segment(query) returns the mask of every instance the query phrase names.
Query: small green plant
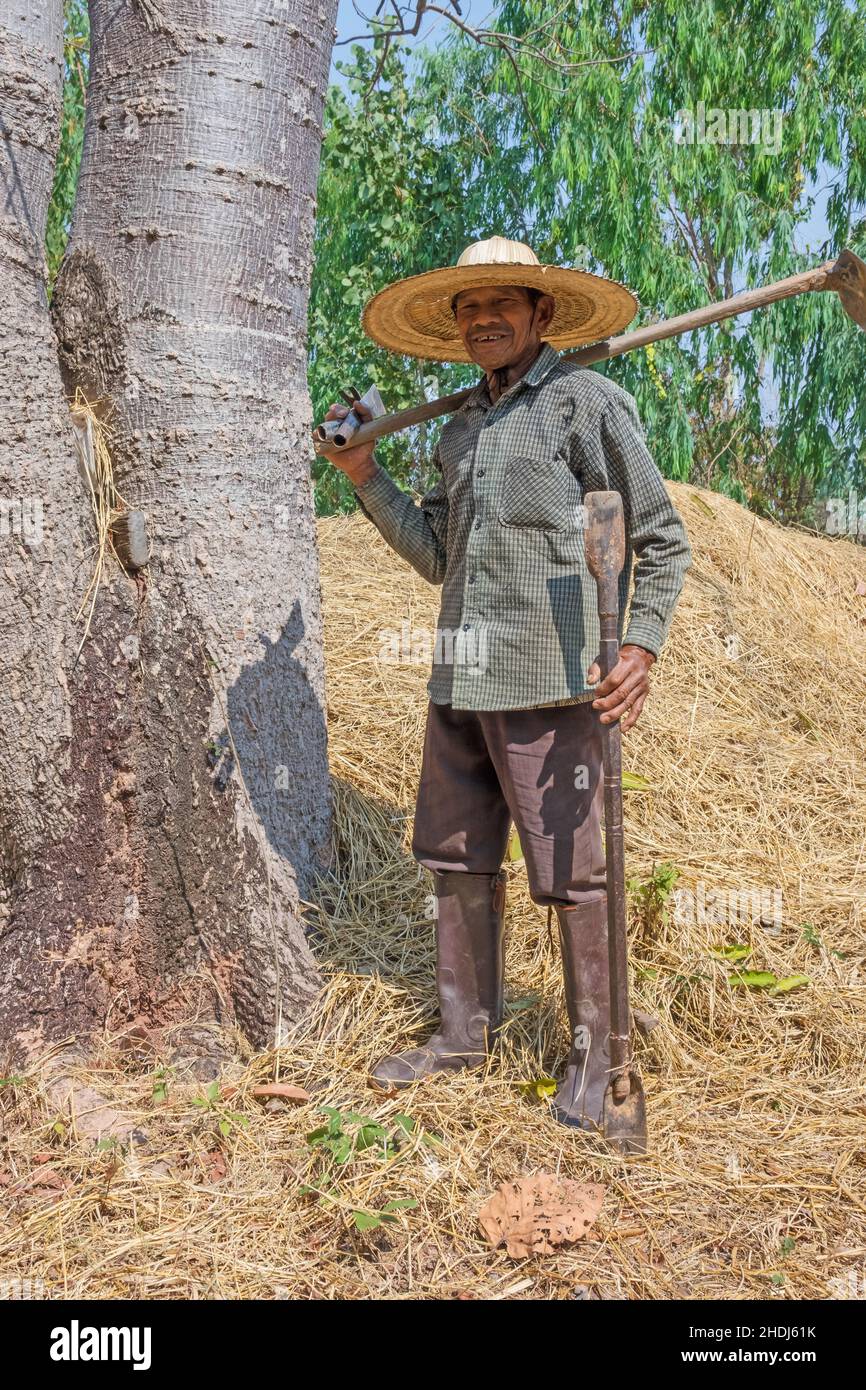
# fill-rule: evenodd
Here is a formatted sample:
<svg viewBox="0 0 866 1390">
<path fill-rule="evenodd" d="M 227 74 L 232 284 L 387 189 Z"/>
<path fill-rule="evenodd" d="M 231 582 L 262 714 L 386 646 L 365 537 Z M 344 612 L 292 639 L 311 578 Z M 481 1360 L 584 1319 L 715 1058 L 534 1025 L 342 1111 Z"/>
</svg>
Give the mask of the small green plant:
<svg viewBox="0 0 866 1390">
<path fill-rule="evenodd" d="M 234 1127 L 241 1128 L 246 1128 L 249 1123 L 248 1117 L 228 1109 L 220 1104 L 220 1089 L 219 1082 L 215 1080 L 208 1087 L 205 1097 L 194 1097 L 192 1103 L 196 1106 L 215 1115 L 217 1119 L 217 1127 L 222 1137 L 227 1138 Z"/>
<path fill-rule="evenodd" d="M 636 904 L 641 920 L 644 938 L 651 940 L 657 937 L 661 928 L 669 922 L 669 902 L 681 872 L 676 866 L 666 861 L 654 865 L 650 878 L 644 882 L 634 878 L 628 880 L 627 886 Z"/>
<path fill-rule="evenodd" d="M 416 1137 L 428 1147 L 441 1147 L 441 1140 L 424 1130 L 417 1130 L 416 1121 L 407 1114 L 395 1115 L 389 1128 L 370 1118 L 353 1111 L 343 1113 L 335 1107 L 321 1106 L 320 1110 L 327 1116 L 327 1123 L 306 1134 L 306 1141 L 321 1158 L 321 1166 L 318 1180 L 299 1189 L 300 1195 L 315 1195 L 323 1202 L 341 1202 L 337 1180 L 347 1169 L 352 1160 L 364 1152 L 384 1162 L 390 1162 L 399 1156 L 409 1138 Z M 398 1210 L 389 1203 L 383 1211 Z"/>
<path fill-rule="evenodd" d="M 104 1152 L 114 1155 L 120 1155 L 123 1151 L 123 1146 L 117 1136 L 111 1135 L 99 1140 L 96 1145 L 97 1151 Z"/>
<path fill-rule="evenodd" d="M 353 1211 L 349 1222 L 359 1231 L 369 1231 L 377 1228 L 386 1222 L 394 1222 L 397 1218 L 396 1213 L 401 1210 L 415 1209 L 419 1202 L 415 1199 L 391 1199 L 381 1210 L 374 1212 L 359 1210 Z"/>
<path fill-rule="evenodd" d="M 13 1087 L 21 1085 L 25 1082 L 25 1078 L 23 1076 L 16 1075 L 8 1077 L 0 1077 L 0 1087 L 7 1086 L 11 1086 Z"/>
<path fill-rule="evenodd" d="M 174 1068 L 170 1067 L 158 1068 L 153 1075 L 152 1100 L 156 1103 L 165 1103 L 168 1098 L 168 1085 L 170 1077 L 173 1072 Z"/>
<path fill-rule="evenodd" d="M 826 949 L 822 939 L 814 927 L 811 923 L 804 923 L 802 927 L 802 934 L 807 943 L 817 950 Z M 829 953 L 840 959 L 847 959 L 847 953 L 839 951 L 834 948 L 829 948 Z"/>
<path fill-rule="evenodd" d="M 401 1114 L 394 1117 L 393 1127 L 390 1131 L 374 1120 L 352 1111 L 344 1113 L 333 1107 L 323 1106 L 319 1109 L 329 1117 L 326 1124 L 307 1134 L 306 1141 L 311 1147 L 320 1149 L 327 1155 L 330 1165 L 345 1165 L 355 1154 L 377 1148 L 384 1159 L 394 1157 L 400 1148 L 401 1139 L 413 1133 L 415 1122 L 410 1116 Z"/>
</svg>

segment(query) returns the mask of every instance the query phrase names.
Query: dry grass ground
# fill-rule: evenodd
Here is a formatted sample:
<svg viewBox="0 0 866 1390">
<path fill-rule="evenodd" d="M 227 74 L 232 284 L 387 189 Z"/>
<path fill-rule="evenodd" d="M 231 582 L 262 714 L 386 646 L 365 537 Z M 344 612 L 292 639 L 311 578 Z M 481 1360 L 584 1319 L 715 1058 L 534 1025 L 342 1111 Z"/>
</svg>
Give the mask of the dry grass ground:
<svg viewBox="0 0 866 1390">
<path fill-rule="evenodd" d="M 625 742 L 625 766 L 648 784 L 626 794 L 628 873 L 643 886 L 677 866 L 679 900 L 633 892 L 631 918 L 632 1001 L 661 1021 L 637 1046 L 648 1096 L 651 1142 L 649 1155 L 624 1162 L 592 1137 L 559 1127 L 527 1083 L 557 1074 L 566 1053 L 559 961 L 518 863 L 510 869 L 506 1039 L 486 1073 L 434 1080 L 388 1100 L 366 1088 L 366 1071 L 382 1052 L 428 1032 L 435 1018 L 434 954 L 427 885 L 407 851 L 423 733 L 426 668 L 379 661 L 382 630 L 434 626 L 437 594 L 393 556 L 362 517 L 321 523 L 329 676 L 329 720 L 337 815 L 336 868 L 310 918 L 326 983 L 317 1015 L 281 1050 L 225 1069 L 238 1093 L 199 1107 L 207 1087 L 169 1074 L 165 1100 L 155 1058 L 143 1067 L 105 1040 L 103 1065 L 83 1078 L 138 1124 L 141 1134 L 101 1149 L 58 1118 L 38 1072 L 2 1090 L 0 1278 L 42 1280 L 47 1295 L 84 1297 L 778 1299 L 866 1295 L 866 1039 L 863 1002 L 866 881 L 866 595 L 866 552 L 854 545 L 775 527 L 714 494 L 671 486 L 693 542 L 694 563 L 642 722 Z M 606 1186 L 594 1240 L 523 1262 L 487 1247 L 477 1212 L 500 1182 L 541 1170 Z M 321 1104 L 340 1111 L 344 1132 L 367 1139 L 342 1163 L 305 1137 L 324 1120 Z M 809 981 L 779 994 L 730 985 L 735 967 L 717 948 L 749 947 L 741 967 Z M 278 1074 L 313 1093 L 308 1104 L 264 1107 L 250 1089 Z M 394 1200 L 415 1202 L 371 1230 L 358 1230 L 354 1213 L 376 1214 Z M 720 920 L 687 910 L 703 894 Z M 781 920 L 766 909 L 780 891 Z"/>
</svg>

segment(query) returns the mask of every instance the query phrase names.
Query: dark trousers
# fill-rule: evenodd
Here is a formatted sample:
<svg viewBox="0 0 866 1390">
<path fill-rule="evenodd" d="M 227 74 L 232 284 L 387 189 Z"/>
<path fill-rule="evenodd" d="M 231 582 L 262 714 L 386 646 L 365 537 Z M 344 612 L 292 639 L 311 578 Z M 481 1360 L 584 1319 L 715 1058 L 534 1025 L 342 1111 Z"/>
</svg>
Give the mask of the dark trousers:
<svg viewBox="0 0 866 1390">
<path fill-rule="evenodd" d="M 492 874 L 499 871 L 506 851 L 511 822 L 515 823 L 525 859 L 531 895 L 539 905 L 582 902 L 605 897 L 605 863 L 602 839 L 603 783 L 600 729 L 590 702 L 561 707 L 495 712 L 466 711 L 430 702 L 412 845 L 413 855 L 427 869 Z"/>
</svg>

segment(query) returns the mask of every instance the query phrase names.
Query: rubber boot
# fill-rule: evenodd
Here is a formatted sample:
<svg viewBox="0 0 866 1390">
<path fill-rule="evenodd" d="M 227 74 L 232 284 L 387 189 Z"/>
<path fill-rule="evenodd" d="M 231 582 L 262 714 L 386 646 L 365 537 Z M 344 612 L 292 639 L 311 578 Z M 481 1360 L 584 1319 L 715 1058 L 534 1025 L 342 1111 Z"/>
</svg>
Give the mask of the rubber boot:
<svg viewBox="0 0 866 1390">
<path fill-rule="evenodd" d="M 451 871 L 434 872 L 438 912 L 435 923 L 437 954 L 437 984 L 440 1006 L 440 1028 L 422 1047 L 383 1058 L 372 1071 L 369 1082 L 378 1090 L 400 1089 L 432 1073 L 483 1066 L 502 1021 L 504 980 L 504 921 L 505 873 L 488 875 Z"/>
<path fill-rule="evenodd" d="M 567 1125 L 592 1131 L 602 1129 L 605 1093 L 610 1079 L 610 990 L 606 896 L 585 903 L 556 907 L 562 953 L 566 1004 L 571 1030 L 571 1046 L 564 1079 L 551 1102 L 555 1119 Z"/>
</svg>

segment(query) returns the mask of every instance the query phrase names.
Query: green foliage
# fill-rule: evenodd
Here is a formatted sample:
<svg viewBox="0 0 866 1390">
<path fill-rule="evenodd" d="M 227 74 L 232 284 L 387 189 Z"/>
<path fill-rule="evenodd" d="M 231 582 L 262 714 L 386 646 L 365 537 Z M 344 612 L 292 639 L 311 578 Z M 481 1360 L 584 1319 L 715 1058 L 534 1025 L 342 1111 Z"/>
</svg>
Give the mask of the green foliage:
<svg viewBox="0 0 866 1390">
<path fill-rule="evenodd" d="M 69 234 L 83 144 L 89 45 L 89 22 L 86 0 L 64 0 L 64 77 L 60 142 L 47 221 L 46 248 L 49 288 L 53 285 L 62 260 Z"/>
<path fill-rule="evenodd" d="M 479 380 L 478 368 L 403 358 L 377 347 L 364 333 L 359 319 L 365 302 L 391 281 L 454 261 L 472 235 L 464 219 L 462 177 L 447 151 L 435 144 L 435 109 L 421 82 L 410 86 L 403 61 L 406 45 L 393 44 L 378 84 L 364 101 L 382 51 L 378 44 L 371 53 L 353 45 L 351 61 L 336 64 L 348 79 L 349 95 L 333 85 L 327 95 L 309 316 L 309 384 L 315 421 L 320 421 L 342 388 L 355 384 L 362 393 L 372 381 L 378 385 L 388 412 L 461 389 Z M 441 424 L 435 421 L 382 440 L 376 456 L 401 484 L 424 491 L 434 482 L 429 465 Z M 350 483 L 327 463 L 321 460 L 313 468 L 319 512 L 349 510 L 355 505 Z"/>
<path fill-rule="evenodd" d="M 553 56 L 585 64 L 570 71 L 553 71 L 526 57 L 513 64 L 502 53 L 457 34 L 428 59 L 424 82 L 440 113 L 438 136 L 463 174 L 465 222 L 530 241 L 540 258 L 602 271 L 634 287 L 643 305 L 638 323 L 689 311 L 707 301 L 815 266 L 848 245 L 863 255 L 866 244 L 866 3 L 862 0 L 748 0 L 735 8 L 718 0 L 627 0 L 620 6 L 596 0 L 558 10 L 541 0 L 504 0 L 495 27 L 547 47 Z M 866 341 L 831 294 L 812 293 L 600 367 L 635 394 L 655 457 L 666 476 L 702 482 L 781 519 L 809 519 L 810 499 L 864 484 Z M 781 112 L 779 149 L 748 143 L 680 143 L 674 138 L 676 115 L 701 101 L 712 109 Z M 827 244 L 806 246 L 804 233 L 821 187 L 829 187 Z M 770 388 L 778 393 L 778 420 L 772 419 Z"/>
<path fill-rule="evenodd" d="M 345 1206 L 347 1198 L 340 1191 L 339 1181 L 349 1172 L 351 1163 L 362 1154 L 383 1164 L 390 1163 L 409 1152 L 407 1144 L 413 1137 L 431 1148 L 440 1147 L 441 1140 L 419 1127 L 411 1116 L 402 1113 L 394 1116 L 389 1127 L 354 1111 L 342 1112 L 337 1107 L 321 1106 L 320 1111 L 328 1117 L 326 1123 L 306 1135 L 307 1142 L 320 1159 L 317 1181 L 301 1186 L 298 1195 L 315 1196 L 321 1205 Z M 375 1229 L 386 1222 L 396 1221 L 398 1211 L 411 1209 L 419 1205 L 415 1199 L 391 1199 L 379 1210 L 352 1209 L 348 1223 L 363 1232 Z"/>
<path fill-rule="evenodd" d="M 344 1113 L 335 1107 L 321 1106 L 321 1110 L 328 1118 L 326 1124 L 307 1134 L 306 1139 L 309 1145 L 323 1154 L 328 1168 L 344 1165 L 359 1154 L 369 1150 L 385 1160 L 393 1158 L 415 1129 L 415 1122 L 409 1115 L 399 1114 L 394 1117 L 392 1126 L 388 1128 L 369 1118 L 352 1111 Z M 422 1133 L 423 1142 L 437 1143 L 433 1136 Z"/>
<path fill-rule="evenodd" d="M 531 242 L 540 258 L 600 271 L 631 285 L 643 305 L 635 326 L 813 266 L 847 245 L 866 256 L 866 0 L 746 0 L 734 9 L 720 0 L 587 1 L 579 6 L 551 6 L 543 0 L 503 0 L 490 23 L 514 37 L 528 36 L 571 70 L 554 70 L 525 55 L 516 62 L 455 30 L 430 54 L 393 42 L 373 90 L 383 40 L 339 63 L 349 91 L 332 86 L 327 95 L 308 329 L 309 382 L 315 421 L 347 385 L 378 384 L 389 411 L 462 388 L 478 379 L 478 368 L 398 357 L 372 345 L 359 324 L 363 303 L 392 280 L 453 262 L 469 240 L 498 233 Z M 598 366 L 635 394 L 654 455 L 665 475 L 711 486 L 779 520 L 813 521 L 818 497 L 866 491 L 866 339 L 846 317 L 834 294 L 813 293 Z M 65 0 L 63 127 L 46 235 L 50 283 L 58 270 L 68 234 L 83 137 L 88 38 L 86 0 Z M 781 112 L 779 150 L 748 143 L 677 143 L 676 115 L 703 101 L 708 109 Z M 438 420 L 383 440 L 376 453 L 401 484 L 423 492 L 432 482 L 431 457 L 442 424 Z M 352 486 L 325 461 L 313 465 L 318 511 L 352 509 Z M 807 245 L 810 218 L 826 201 L 828 241 Z"/>
</svg>

